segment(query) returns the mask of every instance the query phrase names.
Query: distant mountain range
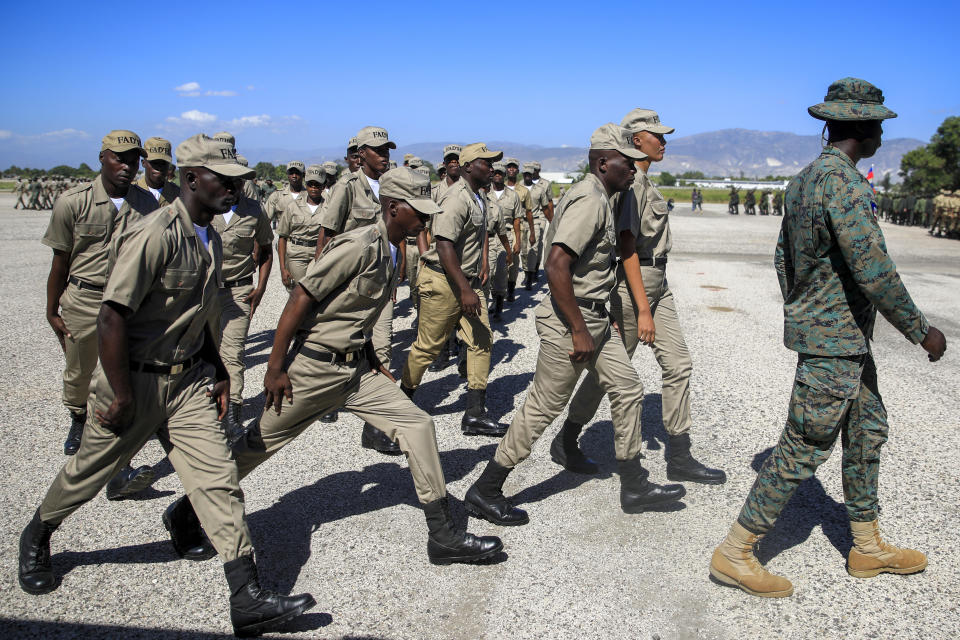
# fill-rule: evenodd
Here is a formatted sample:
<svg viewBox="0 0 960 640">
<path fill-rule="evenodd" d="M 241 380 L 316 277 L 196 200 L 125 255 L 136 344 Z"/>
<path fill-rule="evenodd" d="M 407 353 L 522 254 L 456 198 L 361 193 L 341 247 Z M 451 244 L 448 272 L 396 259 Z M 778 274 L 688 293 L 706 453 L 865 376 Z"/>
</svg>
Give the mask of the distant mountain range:
<svg viewBox="0 0 960 640">
<path fill-rule="evenodd" d="M 656 165 L 657 170 L 678 174 L 687 171 L 700 171 L 708 176 L 751 177 L 795 174 L 819 154 L 821 143 L 819 136 L 801 135 L 783 132 L 770 132 L 741 129 L 726 129 L 676 138 L 668 137 L 667 152 L 664 160 Z M 586 159 L 587 149 L 583 147 L 547 147 L 492 140 L 487 142 L 489 147 L 504 151 L 505 155 L 518 158 L 521 162 L 535 160 L 541 162 L 544 172 L 575 171 Z M 240 149 L 252 162 L 267 161 L 278 165 L 297 158 L 308 164 L 341 159 L 345 151 L 340 148 L 324 148 L 297 151 L 277 148 L 263 149 Z M 860 167 L 865 172 L 872 164 L 878 180 L 888 171 L 896 182 L 902 154 L 925 144 L 922 140 L 904 138 L 886 140 L 874 157 L 861 162 Z M 404 153 L 412 153 L 433 163 L 438 163 L 446 141 L 399 146 L 393 154 L 393 159 L 402 159 Z"/>
</svg>

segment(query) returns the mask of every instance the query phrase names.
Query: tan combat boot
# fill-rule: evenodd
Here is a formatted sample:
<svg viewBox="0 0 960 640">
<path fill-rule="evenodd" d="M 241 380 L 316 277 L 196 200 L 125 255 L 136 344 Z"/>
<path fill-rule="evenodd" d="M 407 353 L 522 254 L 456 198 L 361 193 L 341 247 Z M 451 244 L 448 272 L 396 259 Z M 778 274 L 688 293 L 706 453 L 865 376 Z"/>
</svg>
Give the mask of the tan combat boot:
<svg viewBox="0 0 960 640">
<path fill-rule="evenodd" d="M 910 549 L 901 549 L 883 541 L 880 535 L 878 519 L 870 522 L 850 522 L 854 544 L 848 556 L 847 571 L 852 576 L 860 578 L 871 578 L 881 573 L 910 574 L 924 570 L 927 565 L 927 558 L 923 553 Z"/>
<path fill-rule="evenodd" d="M 761 538 L 735 522 L 722 544 L 714 550 L 710 566 L 710 574 L 722 583 L 737 587 L 752 595 L 762 597 L 786 597 L 793 594 L 793 584 L 785 578 L 770 573 L 761 565 L 754 554 L 754 546 Z"/>
</svg>

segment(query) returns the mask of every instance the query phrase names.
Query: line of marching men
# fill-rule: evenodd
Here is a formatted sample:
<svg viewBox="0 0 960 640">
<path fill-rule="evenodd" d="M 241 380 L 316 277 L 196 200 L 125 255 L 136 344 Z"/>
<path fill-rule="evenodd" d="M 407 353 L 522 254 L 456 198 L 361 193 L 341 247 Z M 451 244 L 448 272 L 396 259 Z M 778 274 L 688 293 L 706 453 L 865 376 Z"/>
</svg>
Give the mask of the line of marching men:
<svg viewBox="0 0 960 640">
<path fill-rule="evenodd" d="M 73 415 L 64 464 L 20 539 L 19 585 L 32 595 L 52 591 L 60 584 L 50 561 L 50 537 L 67 517 L 106 486 L 108 499 L 130 495 L 153 481 L 150 468 L 131 469 L 129 462 L 151 436 L 159 438 L 186 491 L 161 518 L 179 556 L 196 561 L 220 555 L 230 590 L 231 619 L 237 635 L 253 636 L 283 624 L 316 604 L 309 594 L 284 596 L 260 588 L 239 482 L 318 420 L 334 420 L 341 409 L 365 420 L 361 445 L 389 454 L 404 453 L 428 526 L 427 557 L 435 564 L 490 561 L 504 549 L 500 538 L 466 533 L 451 517 L 432 418 L 414 403 L 421 379 L 456 331 L 464 346 L 467 407 L 461 423 L 464 434 L 501 437 L 496 452 L 463 498 L 468 513 L 501 526 L 525 525 L 530 517 L 503 494 L 504 481 L 569 402 L 569 415 L 550 447 L 551 458 L 570 472 L 595 475 L 599 467 L 579 449 L 578 438 L 606 393 L 610 400 L 623 512 L 639 513 L 678 501 L 686 494 L 683 485 L 650 483 L 641 448 L 642 385 L 630 359 L 640 344 L 650 345 L 662 370 L 667 477 L 674 480 L 720 485 L 727 476 L 698 462 L 691 453 L 690 360 L 666 274 L 672 244 L 667 203 L 646 174 L 651 164 L 663 159 L 668 128 L 652 110 L 634 109 L 620 123 L 601 126 L 590 137 L 589 172 L 554 205 L 538 167 L 506 158 L 483 143 L 444 147 L 442 180 L 433 186 L 424 167 L 390 169 L 390 151 L 397 147 L 383 127 L 363 127 L 347 146 L 348 171 L 331 186 L 323 166 L 288 164 L 289 186 L 268 196 L 265 213 L 247 188 L 254 173 L 238 157 L 232 135 L 194 136 L 178 145 L 179 187 L 168 180 L 172 157 L 170 142 L 117 129 L 102 139 L 100 176 L 58 198 L 43 242 L 54 251 L 47 290 L 47 317 L 65 353 L 63 401 Z M 534 310 L 540 341 L 533 381 L 507 429 L 486 414 L 486 389 L 493 343 L 487 298 L 496 316 L 513 298 L 521 264 L 527 289 L 534 288 L 542 262 L 550 287 Z M 711 562 L 712 575 L 756 595 L 789 596 L 793 585 L 760 567 L 751 550 L 796 486 L 793 476 L 769 473 L 745 505 L 761 514 L 739 519 Z M 273 263 L 271 216 L 276 213 L 281 281 L 291 292 L 278 322 L 264 377 L 265 412 L 246 426 L 241 421 L 244 345 L 251 317 L 262 299 Z M 417 331 L 397 385 L 390 368 L 394 290 L 408 276 L 418 310 Z M 921 553 L 881 544 L 874 518 L 856 549 L 865 576 L 884 571 L 911 573 L 927 564 Z M 938 331 L 925 325 L 905 333 L 934 354 Z M 144 178 L 132 184 L 143 158 Z M 912 311 L 903 320 L 923 324 Z M 829 148 L 825 162 L 841 157 Z"/>
</svg>

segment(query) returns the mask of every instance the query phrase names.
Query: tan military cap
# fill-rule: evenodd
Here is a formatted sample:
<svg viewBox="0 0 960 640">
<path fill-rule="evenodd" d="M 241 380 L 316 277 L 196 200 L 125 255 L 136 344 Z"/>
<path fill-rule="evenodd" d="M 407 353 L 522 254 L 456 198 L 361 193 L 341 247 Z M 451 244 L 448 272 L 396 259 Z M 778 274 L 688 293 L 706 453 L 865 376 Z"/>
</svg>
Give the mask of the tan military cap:
<svg viewBox="0 0 960 640">
<path fill-rule="evenodd" d="M 413 169 L 416 173 L 425 175 L 429 178 L 431 174 L 430 168 L 425 165 L 421 165 Z"/>
<path fill-rule="evenodd" d="M 306 168 L 304 183 L 307 183 L 311 181 L 317 182 L 322 185 L 326 182 L 326 172 L 323 166 L 318 164 L 313 164 Z"/>
<path fill-rule="evenodd" d="M 536 171 L 540 171 L 542 167 L 541 163 L 537 161 L 532 161 L 529 163 Z"/>
<path fill-rule="evenodd" d="M 373 147 L 387 146 L 391 149 L 396 149 L 396 144 L 389 139 L 388 131 L 380 127 L 368 126 L 360 130 L 357 135 L 357 141 L 358 147 L 368 146 Z"/>
<path fill-rule="evenodd" d="M 449 156 L 456 156 L 458 159 L 462 151 L 462 147 L 459 145 L 451 144 L 445 146 L 443 150 L 443 158 L 445 162 Z"/>
<path fill-rule="evenodd" d="M 255 177 L 255 171 L 243 166 L 237 162 L 235 149 L 227 142 L 217 141 L 203 134 L 198 134 L 180 143 L 175 151 L 181 167 L 202 167 L 218 174 L 231 177 L 250 178 Z"/>
<path fill-rule="evenodd" d="M 497 151 L 492 151 L 487 148 L 484 142 L 478 142 L 467 145 L 462 148 L 460 155 L 460 164 L 466 164 L 480 158 L 486 159 L 492 161 L 496 161 L 502 159 L 504 153 Z"/>
<path fill-rule="evenodd" d="M 403 159 L 404 157 L 404 163 L 409 163 L 410 159 L 415 157 L 415 155 L 411 153 L 405 153 Z"/>
<path fill-rule="evenodd" d="M 250 166 L 249 165 L 248 159 L 240 155 L 238 155 L 237 158 L 238 163 L 246 167 Z"/>
<path fill-rule="evenodd" d="M 348 152 L 358 147 L 358 143 L 357 138 L 356 136 L 349 138 L 347 149 Z"/>
<path fill-rule="evenodd" d="M 527 162 L 522 165 L 521 173 L 534 173 L 535 167 L 533 162 Z"/>
<path fill-rule="evenodd" d="M 172 163 L 172 145 L 170 141 L 159 137 L 151 137 L 145 141 L 144 147 L 147 153 L 146 158 L 148 161 L 161 160 Z"/>
<path fill-rule="evenodd" d="M 661 124 L 658 114 L 653 110 L 638 108 L 633 110 L 625 116 L 621 122 L 621 126 L 625 128 L 632 133 L 643 131 L 647 131 L 657 134 L 672 134 L 676 129 Z"/>
<path fill-rule="evenodd" d="M 228 132 L 219 132 L 213 136 L 213 139 L 221 142 L 225 142 L 229 143 L 232 147 L 236 147 L 235 137 Z"/>
<path fill-rule="evenodd" d="M 504 165 L 508 168 L 511 164 L 517 166 L 518 168 L 520 167 L 520 163 L 518 159 L 510 157 L 503 159 Z"/>
<path fill-rule="evenodd" d="M 492 167 L 495 172 L 500 172 L 505 174 L 506 170 L 506 167 L 504 163 L 499 161 L 493 163 Z"/>
<path fill-rule="evenodd" d="M 612 123 L 608 123 L 597 129 L 592 135 L 590 141 L 590 150 L 615 150 L 627 157 L 632 159 L 639 160 L 646 158 L 648 156 L 633 146 L 631 132 L 624 128 Z"/>
<path fill-rule="evenodd" d="M 339 171 L 339 166 L 335 162 L 327 161 L 323 162 L 321 166 L 326 174 L 331 176 L 336 177 Z"/>
<path fill-rule="evenodd" d="M 428 175 L 424 175 L 406 167 L 400 167 L 388 171 L 381 176 L 379 195 L 405 201 L 420 213 L 428 215 L 433 215 L 443 211 L 431 198 L 432 189 Z"/>
<path fill-rule="evenodd" d="M 140 155 L 146 159 L 147 153 L 143 147 L 140 138 L 134 132 L 127 130 L 114 130 L 103 137 L 102 142 L 101 151 L 110 150 L 116 153 L 120 153 L 134 149 L 139 150 Z"/>
<path fill-rule="evenodd" d="M 297 161 L 292 161 L 287 163 L 286 168 L 287 173 L 293 170 L 296 170 L 303 174 L 305 173 L 305 166 L 303 162 Z"/>
<path fill-rule="evenodd" d="M 406 160 L 407 164 L 411 169 L 415 169 L 424 165 L 424 161 L 420 158 L 415 156 L 411 156 L 410 158 Z"/>
</svg>

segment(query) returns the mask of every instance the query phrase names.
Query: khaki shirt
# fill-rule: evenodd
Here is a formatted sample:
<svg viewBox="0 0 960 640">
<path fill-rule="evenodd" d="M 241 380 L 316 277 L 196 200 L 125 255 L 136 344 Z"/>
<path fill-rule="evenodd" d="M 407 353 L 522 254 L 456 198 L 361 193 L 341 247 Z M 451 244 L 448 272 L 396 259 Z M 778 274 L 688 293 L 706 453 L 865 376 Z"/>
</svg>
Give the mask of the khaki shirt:
<svg viewBox="0 0 960 640">
<path fill-rule="evenodd" d="M 522 211 L 520 216 L 522 221 L 526 221 L 526 211 L 533 211 L 533 204 L 529 189 L 520 182 L 512 187 L 507 185 L 506 188 L 517 194 Z"/>
<path fill-rule="evenodd" d="M 485 197 L 478 199 L 465 180 L 460 179 L 444 192 L 437 204 L 444 210 L 432 216 L 431 227 L 433 238 L 443 238 L 452 242 L 464 275 L 468 280 L 479 276 L 482 265 L 482 253 L 487 231 L 487 210 Z M 426 262 L 442 267 L 437 250 L 434 244 L 421 258 Z"/>
<path fill-rule="evenodd" d="M 529 186 L 523 185 L 529 192 L 531 209 L 534 219 L 546 219 L 542 211 L 548 206 L 551 201 L 548 197 L 543 185 L 543 181 Z"/>
<path fill-rule="evenodd" d="M 47 230 L 41 242 L 52 249 L 70 253 L 69 275 L 97 286 L 103 286 L 106 280 L 109 247 L 112 238 L 158 208 L 157 202 L 151 194 L 134 185 L 130 187 L 118 212 L 104 188 L 101 176 L 97 177 L 94 181 L 67 191 L 55 203 Z"/>
<path fill-rule="evenodd" d="M 103 299 L 131 309 L 134 313 L 126 320 L 130 361 L 170 365 L 186 360 L 199 352 L 204 340 L 204 326 L 209 323 L 214 336 L 220 329 L 213 327 L 219 312 L 218 294 L 222 254 L 221 239 L 212 227 L 208 225 L 209 249 L 204 246 L 182 201 L 178 198 L 174 203 L 154 213 L 142 223 L 125 231 L 116 238 L 110 250 L 110 270 Z"/>
<path fill-rule="evenodd" d="M 267 246 L 272 252 L 273 231 L 258 202 L 246 197 L 241 197 L 228 224 L 223 215 L 219 214 L 214 217 L 211 224 L 221 238 L 223 250 L 222 277 L 223 281 L 233 281 L 252 276 L 256 269 L 253 253 L 254 245 Z"/>
<path fill-rule="evenodd" d="M 501 206 L 496 196 L 495 197 L 491 189 L 484 194 L 486 198 L 488 211 L 487 220 L 487 233 L 497 235 L 507 235 L 512 226 L 512 220 L 513 210 L 509 211 L 505 208 Z M 508 218 L 508 212 L 510 217 Z"/>
<path fill-rule="evenodd" d="M 172 203 L 180 194 L 180 187 L 168 179 L 160 190 L 160 196 L 158 200 L 158 207 L 162 207 Z M 135 184 L 140 187 L 151 196 L 154 196 L 147 184 L 145 176 L 142 176 Z"/>
<path fill-rule="evenodd" d="M 488 193 L 490 200 L 498 204 L 503 211 L 505 221 L 508 225 L 511 233 L 513 229 L 513 223 L 515 219 L 519 219 L 523 223 L 526 219 L 526 213 L 522 206 L 520 198 L 516 191 L 506 187 L 498 194 L 492 187 Z M 512 240 L 512 236 L 508 233 L 508 237 Z"/>
<path fill-rule="evenodd" d="M 441 197 L 452 185 L 448 184 L 446 177 L 445 177 L 439 181 L 439 182 L 432 186 L 431 197 L 434 202 L 439 202 Z"/>
<path fill-rule="evenodd" d="M 576 254 L 572 276 L 574 296 L 591 301 L 606 302 L 615 283 L 616 240 L 614 214 L 610 201 L 600 180 L 592 173 L 571 187 L 558 204 L 554 218 L 547 231 L 545 241 L 546 246 L 563 245 Z"/>
<path fill-rule="evenodd" d="M 323 202 L 312 213 L 307 202 L 307 195 L 305 193 L 295 200 L 288 199 L 281 211 L 277 229 L 277 236 L 284 238 L 292 238 L 315 243 L 319 237 L 322 216 Z"/>
<path fill-rule="evenodd" d="M 380 216 L 381 210 L 379 201 L 374 195 L 367 178 L 361 168 L 356 171 L 348 173 L 340 178 L 333 187 L 330 197 L 324 204 L 320 220 L 323 227 L 337 234 L 354 229 L 375 224 Z"/>
<path fill-rule="evenodd" d="M 283 188 L 273 191 L 267 198 L 263 209 L 266 216 L 271 220 L 277 218 L 282 212 L 285 205 L 289 202 L 293 200 L 305 199 L 307 196 L 307 192 L 305 188 L 298 192 L 297 198 L 293 198 L 293 194 L 287 186 Z"/>
<path fill-rule="evenodd" d="M 319 256 L 308 265 L 306 273 L 298 282 L 317 302 L 298 330 L 298 337 L 308 345 L 317 346 L 325 350 L 344 353 L 360 349 L 371 338 L 373 330 L 382 310 L 390 300 L 395 282 L 396 268 L 392 258 L 385 224 L 381 218 L 374 224 L 339 234 L 329 242 Z"/>
<path fill-rule="evenodd" d="M 246 179 L 248 180 L 244 180 L 243 189 L 243 195 L 248 198 L 254 200 L 260 200 L 260 189 L 253 180 Z"/>
<path fill-rule="evenodd" d="M 641 259 L 666 256 L 672 248 L 672 238 L 669 226 L 667 202 L 645 172 L 638 171 L 636 178 L 632 187 L 621 195 L 617 209 L 617 233 L 628 229 L 636 240 L 636 253 Z"/>
</svg>

